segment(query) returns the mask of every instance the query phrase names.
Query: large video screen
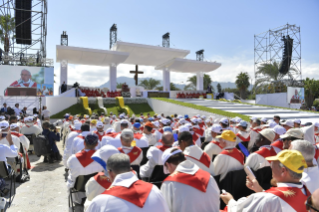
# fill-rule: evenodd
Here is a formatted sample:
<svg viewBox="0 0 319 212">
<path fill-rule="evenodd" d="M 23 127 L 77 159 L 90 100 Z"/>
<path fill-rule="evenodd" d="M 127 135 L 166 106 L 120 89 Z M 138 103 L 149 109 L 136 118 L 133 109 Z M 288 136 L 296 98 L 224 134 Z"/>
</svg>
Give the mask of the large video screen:
<svg viewBox="0 0 319 212">
<path fill-rule="evenodd" d="M 37 95 L 42 96 L 53 96 L 54 86 L 54 67 L 38 67 L 18 66 L 14 66 L 0 65 L 0 72 L 1 75 L 0 80 L 0 96 L 5 95 L 3 96 L 8 96 L 7 87 L 28 87 L 37 88 Z"/>
<path fill-rule="evenodd" d="M 287 102 L 291 104 L 303 104 L 304 102 L 304 88 L 298 87 L 288 87 L 287 90 Z"/>
</svg>

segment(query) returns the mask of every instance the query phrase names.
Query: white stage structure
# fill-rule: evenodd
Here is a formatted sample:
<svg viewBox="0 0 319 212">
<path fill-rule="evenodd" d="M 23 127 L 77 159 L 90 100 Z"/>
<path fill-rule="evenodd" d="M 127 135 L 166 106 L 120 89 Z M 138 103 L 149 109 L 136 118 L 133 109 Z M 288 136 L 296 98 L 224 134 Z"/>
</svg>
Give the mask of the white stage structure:
<svg viewBox="0 0 319 212">
<path fill-rule="evenodd" d="M 203 90 L 203 74 L 213 71 L 220 67 L 221 63 L 200 61 L 184 59 L 190 52 L 189 50 L 185 50 L 177 49 L 155 46 L 117 41 L 117 43 L 113 46 L 111 50 L 102 50 L 56 45 L 56 61 L 61 63 L 60 85 L 65 81 L 67 85 L 67 81 L 68 63 L 73 64 L 85 65 L 104 66 L 109 67 L 109 77 L 110 85 L 109 89 L 112 91 L 116 90 L 117 66 L 120 64 L 126 64 L 146 66 L 151 66 L 155 67 L 155 70 L 163 70 L 163 91 L 170 92 L 170 72 L 193 73 L 197 75 L 197 90 Z"/>
</svg>

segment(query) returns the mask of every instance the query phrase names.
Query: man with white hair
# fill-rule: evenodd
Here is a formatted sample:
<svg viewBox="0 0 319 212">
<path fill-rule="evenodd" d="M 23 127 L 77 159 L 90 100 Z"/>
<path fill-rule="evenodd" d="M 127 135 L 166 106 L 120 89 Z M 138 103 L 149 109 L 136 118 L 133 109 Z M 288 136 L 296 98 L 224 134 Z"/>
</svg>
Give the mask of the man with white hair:
<svg viewBox="0 0 319 212">
<path fill-rule="evenodd" d="M 212 160 L 215 158 L 216 154 L 217 155 L 222 151 L 225 146 L 222 146 L 216 137 L 220 135 L 221 135 L 222 131 L 222 127 L 220 125 L 216 124 L 214 124 L 211 128 L 211 135 L 212 139 L 204 148 L 204 153 L 205 151 Z"/>
<path fill-rule="evenodd" d="M 269 129 L 267 128 L 261 131 L 258 136 L 255 143 L 256 147 L 259 147 L 259 150 L 253 152 L 247 157 L 245 165 L 256 171 L 264 167 L 270 167 L 270 163 L 264 158 L 271 156 L 275 156 L 277 154 L 276 152 L 270 144 L 272 143 L 275 137 L 275 133 L 273 129 Z"/>
<path fill-rule="evenodd" d="M 104 211 L 113 212 L 150 212 L 148 211 L 157 212 L 169 212 L 168 206 L 159 190 L 156 186 L 138 179 L 131 171 L 130 160 L 128 156 L 124 154 L 113 154 L 107 161 L 107 166 L 108 174 L 112 182 L 110 188 L 106 190 L 101 194 L 94 198 L 92 202 L 86 211 L 87 212 L 106 212 Z"/>
<path fill-rule="evenodd" d="M 308 189 L 312 194 L 316 189 L 318 189 L 319 187 L 319 179 L 318 181 L 319 171 L 318 166 L 313 164 L 313 159 L 315 155 L 315 146 L 308 141 L 304 140 L 296 140 L 292 142 L 289 149 L 292 150 L 296 150 L 300 152 L 303 156 L 307 164 L 307 168 L 304 169 L 301 180 L 300 180 Z"/>
<path fill-rule="evenodd" d="M 128 129 L 125 129 L 121 132 L 120 137 L 120 138 L 122 146 L 118 148 L 119 152 L 126 154 L 130 157 L 130 161 L 131 165 L 140 165 L 141 162 L 143 158 L 143 154 L 141 149 L 135 145 L 135 146 L 132 147 L 132 143 L 134 139 L 134 135 L 132 130 Z"/>
<path fill-rule="evenodd" d="M 68 168 L 67 163 L 67 162 L 69 158 L 72 154 L 72 148 L 74 139 L 82 133 L 81 129 L 82 123 L 80 121 L 76 120 L 75 122 L 74 120 L 74 130 L 69 133 L 68 134 L 66 138 L 65 147 L 63 157 L 63 163 L 66 168 Z"/>
<path fill-rule="evenodd" d="M 215 212 L 219 211 L 220 200 L 219 199 L 219 189 L 213 177 L 207 172 L 201 169 L 194 163 L 186 158 L 182 151 L 176 148 L 170 148 L 165 150 L 162 156 L 162 160 L 164 164 L 163 168 L 164 173 L 167 174 L 171 173 L 163 182 L 161 189 L 164 198 L 168 204 L 170 211 L 179 212 L 193 212 L 197 211 L 206 212 L 204 211 Z"/>
<path fill-rule="evenodd" d="M 187 131 L 185 131 L 178 134 L 178 144 L 180 148 L 183 152 L 186 157 L 186 159 L 191 161 L 205 171 L 209 172 L 212 175 L 214 175 L 213 165 L 210 158 L 207 153 L 204 152 L 199 146 L 195 145 L 194 144 L 193 137 L 191 133 Z"/>
<path fill-rule="evenodd" d="M 151 177 L 152 174 L 155 166 L 158 165 L 163 165 L 162 159 L 161 158 L 164 151 L 172 146 L 174 142 L 174 137 L 172 133 L 170 132 L 164 132 L 163 136 L 162 137 L 162 141 L 163 145 L 157 146 L 151 146 L 148 150 L 146 156 L 148 159 L 147 163 L 141 166 L 140 171 L 140 176 L 143 178 L 147 178 Z"/>
<path fill-rule="evenodd" d="M 213 164 L 213 168 L 215 176 L 220 175 L 220 180 L 224 179 L 228 172 L 236 170 L 239 170 L 244 168 L 244 155 L 235 147 L 236 145 L 236 136 L 234 132 L 230 130 L 224 130 L 221 135 L 216 137 L 217 138 L 219 139 L 220 144 L 224 146 L 223 150 L 218 154 L 214 160 Z"/>
</svg>

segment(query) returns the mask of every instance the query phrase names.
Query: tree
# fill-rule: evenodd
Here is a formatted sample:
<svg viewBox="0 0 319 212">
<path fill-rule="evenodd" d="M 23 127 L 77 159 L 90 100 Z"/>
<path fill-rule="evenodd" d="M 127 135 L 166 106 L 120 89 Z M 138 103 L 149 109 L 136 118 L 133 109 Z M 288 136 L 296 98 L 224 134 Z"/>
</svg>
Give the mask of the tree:
<svg viewBox="0 0 319 212">
<path fill-rule="evenodd" d="M 242 72 L 237 75 L 235 83 L 236 83 L 237 87 L 240 91 L 240 96 L 241 98 L 245 98 L 245 93 L 250 84 L 249 80 L 249 76 L 247 72 Z"/>
<path fill-rule="evenodd" d="M 306 78 L 306 80 L 304 80 L 305 98 L 305 102 L 308 108 L 310 108 L 312 106 L 315 99 L 319 94 L 319 82 L 318 80 Z"/>
<path fill-rule="evenodd" d="M 259 66 L 257 71 L 256 73 L 257 75 L 261 75 L 262 77 L 255 81 L 255 89 L 256 93 L 265 92 L 269 93 L 270 92 L 282 92 L 286 90 L 286 86 L 280 81 L 286 76 L 290 77 L 288 78 L 293 78 L 292 74 L 294 73 L 298 73 L 298 70 L 291 68 L 289 69 L 287 74 L 281 74 L 279 71 L 280 67 L 280 63 L 279 63 L 275 61 L 271 64 L 266 64 L 266 63 Z"/>
<path fill-rule="evenodd" d="M 219 82 L 217 85 L 217 89 L 218 93 L 221 93 L 222 92 L 222 88 Z"/>
<path fill-rule="evenodd" d="M 170 82 L 170 90 L 173 91 L 179 91 L 180 89 L 176 87 L 174 83 Z M 162 91 L 163 91 L 163 86 L 160 86 L 156 88 L 157 90 Z"/>
<path fill-rule="evenodd" d="M 12 16 L 8 14 L 9 15 L 4 16 L 0 16 L 0 39 L 2 44 L 4 44 L 4 50 L 7 54 L 9 52 L 10 40 L 14 37 L 13 33 L 11 34 L 14 30 L 15 28 L 15 19 L 10 17 Z"/>
<path fill-rule="evenodd" d="M 152 78 L 148 79 L 145 79 L 140 82 L 139 86 L 145 87 L 143 88 L 147 90 L 152 90 L 157 87 L 160 83 L 160 81 Z"/>
<path fill-rule="evenodd" d="M 196 87 L 197 79 L 196 75 L 193 76 L 188 78 L 187 82 L 189 82 L 189 84 L 187 84 L 184 88 L 184 90 L 196 90 Z M 204 75 L 203 79 L 204 85 L 204 89 L 206 89 L 208 85 L 209 85 L 213 82 L 212 81 L 209 75 L 205 74 Z M 212 91 L 214 91 L 214 89 L 212 86 Z"/>
<path fill-rule="evenodd" d="M 116 88 L 119 89 L 121 89 L 123 84 L 125 83 L 117 83 L 117 84 Z"/>
</svg>

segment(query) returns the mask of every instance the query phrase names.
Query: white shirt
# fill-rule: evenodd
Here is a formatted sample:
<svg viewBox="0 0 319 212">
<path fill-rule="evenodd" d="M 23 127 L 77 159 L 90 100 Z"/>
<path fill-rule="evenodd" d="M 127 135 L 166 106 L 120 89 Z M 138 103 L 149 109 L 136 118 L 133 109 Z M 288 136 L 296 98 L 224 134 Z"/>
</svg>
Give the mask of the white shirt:
<svg viewBox="0 0 319 212">
<path fill-rule="evenodd" d="M 118 148 L 122 146 L 121 140 L 119 138 L 115 138 L 108 136 L 103 136 L 102 139 L 101 144 L 102 146 L 107 145 L 111 145 L 115 147 L 116 148 Z"/>
<path fill-rule="evenodd" d="M 21 114 L 22 112 L 19 108 L 15 107 L 14 106 L 14 111 L 16 116 L 20 116 L 20 112 Z"/>
<path fill-rule="evenodd" d="M 151 177 L 151 176 L 156 165 L 163 165 L 162 159 L 162 155 L 163 153 L 159 148 L 152 146 L 148 149 L 146 156 L 148 159 L 147 163 L 141 166 L 140 169 L 140 175 L 142 178 Z"/>
<path fill-rule="evenodd" d="M 67 136 L 65 143 L 65 147 L 63 157 L 63 163 L 66 168 L 68 168 L 67 163 L 67 162 L 69 158 L 72 154 L 72 147 L 73 141 L 79 134 L 79 133 L 75 131 L 71 131 L 73 132 L 70 132 Z"/>
<path fill-rule="evenodd" d="M 38 126 L 33 125 L 29 127 L 25 126 L 23 126 L 20 131 L 21 134 L 35 134 L 36 136 L 40 134 L 41 133 L 42 133 L 41 127 L 40 129 Z"/>
<path fill-rule="evenodd" d="M 205 193 L 191 186 L 177 182 L 173 181 L 164 181 L 161 187 L 161 190 L 171 212 L 219 212 L 220 200 L 219 195 L 220 191 L 213 177 L 211 176 Z M 199 170 L 199 167 L 190 161 L 186 160 L 177 166 L 176 171 L 193 175 Z"/>
<path fill-rule="evenodd" d="M 42 114 L 44 118 L 49 118 L 50 116 L 50 111 L 46 109 L 42 111 Z"/>
<path fill-rule="evenodd" d="M 14 158 L 18 156 L 17 147 L 15 145 L 11 145 L 10 148 L 8 145 L 0 144 L 0 161 L 4 161 L 7 165 L 7 157 L 12 158 Z"/>
<path fill-rule="evenodd" d="M 311 167 L 305 168 L 303 174 L 302 172 L 302 177 L 300 181 L 301 182 L 306 186 L 311 193 L 312 193 L 317 189 L 319 188 L 319 179 L 318 181 L 319 174 L 319 170 L 318 166 L 313 166 L 315 167 Z"/>
<path fill-rule="evenodd" d="M 203 170 L 208 172 L 212 175 L 214 175 L 213 164 L 211 161 L 211 158 L 209 158 L 209 160 L 210 164 L 208 168 L 205 164 L 204 164 L 199 161 L 202 156 L 202 155 L 204 152 L 201 148 L 196 145 L 192 145 L 185 148 L 183 152 L 187 160 L 189 160 L 196 164 L 197 166 Z M 192 157 L 187 157 L 190 156 Z"/>
<path fill-rule="evenodd" d="M 143 208 L 141 208 L 132 203 L 120 198 L 110 195 L 101 194 L 94 198 L 91 204 L 85 212 L 169 212 L 168 206 L 163 197 L 161 193 L 157 187 L 153 185 L 152 189 L 145 203 Z M 139 179 L 131 172 L 127 172 L 125 173 L 119 174 L 115 177 L 114 181 L 111 186 L 118 186 L 129 187 Z"/>
<path fill-rule="evenodd" d="M 229 201 L 228 206 L 228 212 L 246 212 L 250 211 L 259 212 L 296 212 L 289 204 L 284 201 L 279 197 L 273 194 L 264 192 L 260 192 L 252 194 L 250 196 L 241 198 L 237 201 L 233 199 Z M 303 185 L 299 185 L 290 183 L 277 183 L 277 187 L 295 187 L 302 188 Z M 299 203 L 304 205 L 304 201 Z M 295 200 L 298 201 L 298 199 Z"/>
</svg>

